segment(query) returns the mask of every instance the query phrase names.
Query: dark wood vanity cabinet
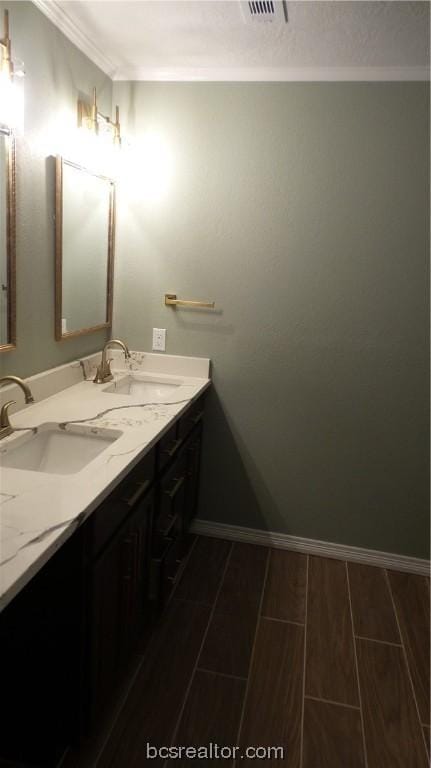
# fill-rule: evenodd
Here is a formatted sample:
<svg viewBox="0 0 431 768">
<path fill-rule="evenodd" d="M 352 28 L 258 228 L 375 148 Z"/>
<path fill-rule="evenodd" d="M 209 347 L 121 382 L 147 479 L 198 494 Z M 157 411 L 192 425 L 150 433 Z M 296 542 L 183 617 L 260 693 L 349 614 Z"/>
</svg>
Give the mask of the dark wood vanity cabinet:
<svg viewBox="0 0 431 768">
<path fill-rule="evenodd" d="M 0 764 L 3 759 L 54 768 L 67 744 L 79 741 L 90 733 L 120 684 L 126 669 L 136 650 L 142 652 L 143 638 L 148 637 L 178 578 L 188 549 L 190 523 L 196 512 L 198 489 L 203 407 L 203 395 L 170 428 L 12 602 L 0 616 L 0 639 L 2 643 L 2 698 L 5 703 L 0 740 Z"/>
<path fill-rule="evenodd" d="M 188 548 L 190 523 L 196 512 L 198 490 L 203 407 L 201 397 L 165 434 L 153 449 L 144 457 L 86 523 L 85 539 L 86 543 L 87 627 L 84 654 L 83 698 L 85 702 L 83 728 L 84 734 L 92 729 L 122 677 L 128 662 L 136 649 L 141 650 L 143 641 L 166 603 L 179 575 Z"/>
<path fill-rule="evenodd" d="M 152 518 L 154 507 L 154 492 L 150 491 L 144 498 L 137 502 L 132 512 L 99 555 L 87 564 L 87 605 L 88 625 L 86 640 L 83 688 L 85 693 L 84 730 L 88 731 L 104 707 L 121 676 L 122 671 L 134 649 L 141 633 L 145 628 Z M 95 514 L 103 514 L 103 508 Z"/>
<path fill-rule="evenodd" d="M 184 548 L 188 549 L 188 532 L 192 521 L 196 514 L 198 502 L 200 471 L 201 443 L 202 441 L 202 414 L 200 420 L 196 423 L 186 447 L 186 453 L 187 457 L 186 464 L 187 468 L 186 483 L 186 500 L 183 520 L 185 539 L 183 543 Z"/>
<path fill-rule="evenodd" d="M 158 468 L 157 502 L 153 530 L 153 555 L 151 563 L 149 598 L 159 609 L 163 607 L 181 573 L 181 567 L 189 546 L 189 532 L 190 524 L 196 512 L 199 477 L 201 437 L 202 429 L 202 402 L 198 401 L 200 409 L 193 408 L 193 418 L 187 412 L 176 424 L 166 440 L 159 443 L 157 460 Z"/>
<path fill-rule="evenodd" d="M 83 624 L 82 619 L 82 601 L 84 592 L 83 573 L 83 533 L 79 529 L 61 548 L 6 608 L 0 616 L 0 688 L 1 694 L 0 765 L 41 766 L 49 768 L 58 764 L 72 733 L 76 733 L 79 727 Z"/>
</svg>

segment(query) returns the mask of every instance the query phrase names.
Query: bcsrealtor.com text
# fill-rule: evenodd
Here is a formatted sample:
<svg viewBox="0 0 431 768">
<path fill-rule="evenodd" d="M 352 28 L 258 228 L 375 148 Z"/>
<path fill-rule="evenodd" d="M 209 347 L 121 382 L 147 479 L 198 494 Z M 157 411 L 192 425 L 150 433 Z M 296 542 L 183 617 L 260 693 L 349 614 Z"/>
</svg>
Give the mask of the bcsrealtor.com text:
<svg viewBox="0 0 431 768">
<path fill-rule="evenodd" d="M 227 760 L 238 759 L 265 760 L 271 759 L 278 760 L 283 760 L 285 756 L 285 748 L 281 746 L 249 746 L 242 749 L 238 746 L 221 746 L 216 743 L 211 742 L 207 745 L 195 746 L 186 746 L 182 745 L 170 746 L 153 746 L 147 742 L 146 747 L 146 759 L 174 759 L 206 760 L 223 759 Z"/>
</svg>

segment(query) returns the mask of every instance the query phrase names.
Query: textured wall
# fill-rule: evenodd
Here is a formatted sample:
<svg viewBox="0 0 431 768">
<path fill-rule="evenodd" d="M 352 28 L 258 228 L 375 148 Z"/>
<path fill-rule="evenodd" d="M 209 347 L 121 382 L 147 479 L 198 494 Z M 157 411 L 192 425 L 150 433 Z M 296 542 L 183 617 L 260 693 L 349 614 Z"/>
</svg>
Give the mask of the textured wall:
<svg viewBox="0 0 431 768">
<path fill-rule="evenodd" d="M 76 104 L 79 93 L 89 95 L 95 85 L 98 89 L 101 108 L 107 111 L 111 108 L 112 82 L 55 28 L 31 2 L 0 2 L 0 14 L 7 7 L 10 12 L 10 26 L 14 57 L 24 60 L 26 72 L 25 85 L 25 132 L 17 139 L 17 350 L 0 354 L 0 372 L 26 376 L 100 349 L 108 335 L 104 332 L 56 343 L 54 336 L 54 224 L 55 202 L 55 164 L 52 157 L 63 147 L 68 129 L 76 125 Z"/>
<path fill-rule="evenodd" d="M 119 197 L 115 332 L 135 348 L 150 348 L 152 326 L 168 328 L 167 352 L 208 356 L 213 360 L 214 387 L 210 397 L 206 426 L 201 507 L 201 518 L 419 556 L 427 555 L 428 536 L 427 341 L 427 277 L 429 192 L 429 101 L 426 83 L 238 84 L 116 84 L 113 89 L 129 131 L 138 137 L 152 130 L 170 147 L 173 162 L 171 185 L 163 199 L 144 198 L 136 183 L 125 183 Z M 163 307 L 162 296 L 168 290 L 185 297 L 216 299 L 218 313 L 178 311 Z M 151 164 L 142 167 L 141 182 L 146 189 Z"/>
</svg>

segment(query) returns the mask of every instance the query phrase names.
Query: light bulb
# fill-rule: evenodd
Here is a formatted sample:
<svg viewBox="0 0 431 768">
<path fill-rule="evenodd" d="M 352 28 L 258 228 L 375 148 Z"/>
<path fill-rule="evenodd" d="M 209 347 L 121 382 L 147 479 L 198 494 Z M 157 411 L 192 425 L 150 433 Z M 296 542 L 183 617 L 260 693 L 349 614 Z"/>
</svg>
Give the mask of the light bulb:
<svg viewBox="0 0 431 768">
<path fill-rule="evenodd" d="M 0 124 L 11 129 L 20 130 L 22 129 L 24 111 L 23 108 L 23 90 L 21 85 L 11 80 L 7 72 L 0 72 Z"/>
</svg>

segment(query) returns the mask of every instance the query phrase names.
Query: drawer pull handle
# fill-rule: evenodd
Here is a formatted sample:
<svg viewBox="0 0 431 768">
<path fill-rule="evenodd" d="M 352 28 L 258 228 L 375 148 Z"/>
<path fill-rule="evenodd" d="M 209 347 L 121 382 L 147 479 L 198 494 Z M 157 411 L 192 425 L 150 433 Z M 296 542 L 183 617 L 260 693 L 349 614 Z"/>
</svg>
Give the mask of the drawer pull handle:
<svg viewBox="0 0 431 768">
<path fill-rule="evenodd" d="M 176 567 L 175 574 L 173 575 L 168 576 L 168 580 L 170 581 L 173 586 L 178 582 L 179 578 L 182 574 L 181 566 L 182 562 L 182 560 L 177 558 L 175 562 L 176 562 Z"/>
<path fill-rule="evenodd" d="M 171 447 L 165 449 L 164 452 L 166 454 L 170 457 L 174 456 L 177 451 L 181 445 L 182 443 L 182 439 L 178 439 L 174 441 L 173 442 L 171 446 Z"/>
<path fill-rule="evenodd" d="M 164 528 L 159 528 L 159 533 L 164 537 L 168 536 L 178 518 L 178 514 L 174 514 L 169 516 L 166 524 Z"/>
<path fill-rule="evenodd" d="M 147 491 L 150 485 L 150 480 L 148 479 L 141 483 L 137 483 L 137 488 L 135 492 L 131 496 L 127 497 L 123 497 L 122 499 L 129 507 L 133 507 Z"/>
<path fill-rule="evenodd" d="M 204 411 L 203 410 L 199 412 L 191 419 L 193 423 L 193 424 L 197 424 L 200 420 L 201 421 L 204 415 Z"/>
<path fill-rule="evenodd" d="M 166 495 L 172 500 L 174 499 L 176 495 L 179 491 L 184 482 L 184 476 L 179 477 L 181 478 L 175 478 L 174 477 L 175 483 L 172 489 L 168 491 L 165 491 Z"/>
</svg>

